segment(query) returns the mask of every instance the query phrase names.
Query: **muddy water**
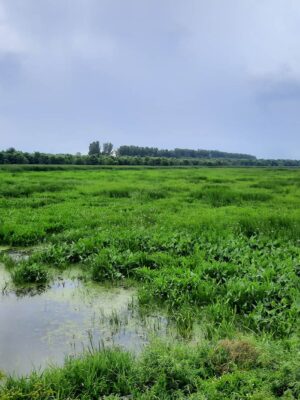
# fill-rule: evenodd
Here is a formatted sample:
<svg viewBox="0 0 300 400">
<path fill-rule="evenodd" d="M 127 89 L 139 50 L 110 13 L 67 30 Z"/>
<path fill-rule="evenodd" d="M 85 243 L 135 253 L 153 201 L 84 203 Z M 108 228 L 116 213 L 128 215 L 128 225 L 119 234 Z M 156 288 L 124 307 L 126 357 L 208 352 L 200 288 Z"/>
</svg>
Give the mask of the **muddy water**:
<svg viewBox="0 0 300 400">
<path fill-rule="evenodd" d="M 67 355 L 75 355 L 87 348 L 116 344 L 133 351 L 138 351 L 148 340 L 154 334 L 165 334 L 167 330 L 167 321 L 163 316 L 155 315 L 144 317 L 138 314 L 135 304 L 135 292 L 129 289 L 121 288 L 108 288 L 97 285 L 84 283 L 71 272 L 56 280 L 45 290 L 40 293 L 30 290 L 17 290 L 12 286 L 9 273 L 0 264 L 0 370 L 10 374 L 24 374 L 29 372 L 33 369 L 43 369 L 48 363 L 61 364 Z"/>
</svg>

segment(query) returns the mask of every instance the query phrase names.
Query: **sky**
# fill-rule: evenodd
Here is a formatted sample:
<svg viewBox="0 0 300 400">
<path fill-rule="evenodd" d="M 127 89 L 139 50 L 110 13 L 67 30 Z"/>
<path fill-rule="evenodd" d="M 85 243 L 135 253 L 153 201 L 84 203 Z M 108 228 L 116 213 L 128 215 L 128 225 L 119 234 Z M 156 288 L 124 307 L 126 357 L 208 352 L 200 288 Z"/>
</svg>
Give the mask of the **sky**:
<svg viewBox="0 0 300 400">
<path fill-rule="evenodd" d="M 0 150 L 12 147 L 25 151 L 40 151 L 58 153 L 87 153 L 90 141 L 112 142 L 116 148 L 122 144 L 171 148 L 215 149 L 224 151 L 250 153 L 260 158 L 285 158 L 300 159 L 300 0 L 0 0 Z"/>
</svg>

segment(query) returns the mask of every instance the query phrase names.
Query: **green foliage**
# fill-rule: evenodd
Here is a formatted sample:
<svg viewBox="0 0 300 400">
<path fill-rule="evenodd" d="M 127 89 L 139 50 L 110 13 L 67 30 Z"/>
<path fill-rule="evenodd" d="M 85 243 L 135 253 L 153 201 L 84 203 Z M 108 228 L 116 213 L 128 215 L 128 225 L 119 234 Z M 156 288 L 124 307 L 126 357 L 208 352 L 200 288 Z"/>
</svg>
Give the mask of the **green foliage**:
<svg viewBox="0 0 300 400">
<path fill-rule="evenodd" d="M 48 279 L 48 273 L 45 267 L 38 264 L 33 264 L 26 262 L 20 262 L 12 271 L 11 276 L 12 274 L 12 279 L 15 284 L 32 283 L 41 284 L 45 284 Z"/>
<path fill-rule="evenodd" d="M 95 142 L 90 143 L 89 148 L 89 155 L 91 156 L 95 155 L 97 155 L 95 156 L 100 155 L 100 150 L 101 152 L 99 141 L 95 141 Z"/>
<path fill-rule="evenodd" d="M 128 146 L 124 145 L 119 147 L 118 154 L 122 156 L 142 156 L 174 158 L 227 158 L 231 158 L 255 160 L 256 157 L 247 154 L 229 153 L 213 150 L 198 150 L 175 148 L 174 150 L 160 149 L 152 147 Z"/>
<path fill-rule="evenodd" d="M 220 186 L 212 185 L 205 185 L 202 190 L 192 193 L 192 197 L 203 200 L 214 207 L 220 207 L 232 205 L 240 205 L 244 202 L 264 202 L 272 199 L 271 195 L 267 193 L 247 192 L 240 192 L 229 189 L 229 187 L 225 185 L 218 185 Z"/>
<path fill-rule="evenodd" d="M 245 338 L 234 340 L 225 340 L 214 343 L 204 342 L 194 345 L 167 343 L 157 341 L 148 346 L 140 357 L 135 357 L 118 349 L 105 349 L 87 354 L 75 359 L 68 359 L 62 368 L 51 368 L 42 373 L 32 373 L 28 378 L 18 378 L 8 377 L 7 381 L 0 389 L 0 398 L 4 400 L 16 400 L 21 398 L 26 400 L 75 399 L 144 399 L 235 399 L 299 399 L 299 355 L 292 357 L 285 353 L 285 362 L 280 359 L 274 364 L 273 348 L 262 351 L 255 344 Z"/>
<path fill-rule="evenodd" d="M 102 169 L 81 167 L 75 170 L 67 168 L 48 170 L 46 165 L 36 169 L 6 167 L 0 171 L 0 245 L 17 246 L 38 246 L 26 261 L 14 263 L 2 255 L 2 260 L 9 268 L 16 283 L 44 284 L 51 275 L 51 268 L 66 268 L 75 264 L 81 267 L 87 277 L 98 282 L 111 281 L 115 283 L 127 280 L 137 285 L 139 304 L 145 308 L 162 307 L 177 326 L 184 344 L 153 344 L 136 359 L 118 350 L 106 351 L 68 361 L 64 368 L 50 370 L 41 376 L 37 374 L 25 379 L 9 378 L 0 395 L 5 399 L 31 398 L 42 399 L 80 399 L 119 398 L 130 395 L 138 399 L 295 399 L 299 398 L 299 342 L 293 344 L 292 338 L 299 336 L 300 251 L 299 247 L 300 227 L 300 175 L 297 169 L 148 169 Z M 240 335 L 249 335 L 249 331 L 255 339 L 240 339 Z"/>
<path fill-rule="evenodd" d="M 113 144 L 109 142 L 105 143 L 103 143 L 103 154 L 110 155 L 111 155 L 113 148 Z"/>
<path fill-rule="evenodd" d="M 112 143 L 103 143 L 102 152 L 99 141 L 95 141 L 89 144 L 88 155 L 75 154 L 52 154 L 37 152 L 31 153 L 19 151 L 13 148 L 4 151 L 0 151 L 0 164 L 6 165 L 11 164 L 15 165 L 14 170 L 31 170 L 35 171 L 64 170 L 64 166 L 108 165 L 137 166 L 141 165 L 150 166 L 206 166 L 210 167 L 215 166 L 244 166 L 273 167 L 275 166 L 300 167 L 300 160 L 288 160 L 256 159 L 256 157 L 248 154 L 230 153 L 218 151 L 203 150 L 181 149 L 177 148 L 173 150 L 161 149 L 150 147 L 128 146 L 120 146 L 114 153 Z M 271 188 L 268 183 L 266 187 L 263 182 L 253 187 L 260 187 Z"/>
</svg>

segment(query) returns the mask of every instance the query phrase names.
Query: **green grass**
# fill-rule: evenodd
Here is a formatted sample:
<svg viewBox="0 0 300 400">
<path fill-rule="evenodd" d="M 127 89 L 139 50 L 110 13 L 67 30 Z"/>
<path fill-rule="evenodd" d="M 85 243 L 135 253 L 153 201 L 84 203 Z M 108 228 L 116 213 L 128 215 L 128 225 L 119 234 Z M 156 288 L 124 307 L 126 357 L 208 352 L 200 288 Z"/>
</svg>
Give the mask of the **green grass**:
<svg viewBox="0 0 300 400">
<path fill-rule="evenodd" d="M 47 282 L 55 268 L 62 269 L 75 264 L 81 267 L 88 279 L 97 281 L 130 282 L 138 288 L 139 306 L 144 308 L 163 307 L 177 324 L 183 343 L 151 344 L 138 359 L 120 350 L 102 350 L 75 360 L 68 360 L 64 368 L 53 368 L 42 374 L 33 374 L 27 379 L 8 379 L 0 393 L 4 399 L 79 399 L 118 398 L 130 394 L 139 399 L 296 399 L 300 396 L 297 363 L 300 347 L 299 335 L 300 259 L 300 169 L 204 169 L 149 169 L 145 168 L 75 169 L 30 170 L 20 167 L 6 167 L 0 171 L 0 246 L 39 246 L 26 261 L 9 266 L 15 284 Z"/>
<path fill-rule="evenodd" d="M 22 399 L 26 400 L 79 399 L 89 400 L 108 399 L 204 399 L 218 400 L 225 399 L 298 399 L 300 394 L 299 355 L 292 357 L 288 351 L 277 345 L 264 342 L 264 349 L 252 339 L 239 338 L 232 340 L 227 339 L 216 342 L 203 341 L 200 345 L 172 344 L 164 342 L 153 342 L 138 359 L 127 352 L 116 349 L 105 349 L 83 355 L 76 359 L 67 359 L 63 368 L 50 368 L 43 373 L 33 373 L 27 378 L 8 378 L 0 393 L 2 400 Z"/>
<path fill-rule="evenodd" d="M 48 279 L 48 273 L 46 268 L 38 264 L 29 262 L 30 263 L 24 262 L 20 262 L 11 272 L 12 277 L 12 281 L 17 285 L 26 283 L 45 284 Z"/>
</svg>

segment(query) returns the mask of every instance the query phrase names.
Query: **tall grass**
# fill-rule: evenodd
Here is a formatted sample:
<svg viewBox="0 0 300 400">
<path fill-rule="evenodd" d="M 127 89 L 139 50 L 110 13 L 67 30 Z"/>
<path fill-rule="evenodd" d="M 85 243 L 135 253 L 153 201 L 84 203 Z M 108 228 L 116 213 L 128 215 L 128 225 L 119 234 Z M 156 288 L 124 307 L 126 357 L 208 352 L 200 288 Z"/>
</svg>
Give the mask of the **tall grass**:
<svg viewBox="0 0 300 400">
<path fill-rule="evenodd" d="M 239 338 L 207 342 L 191 345 L 155 341 L 137 358 L 118 349 L 104 349 L 86 354 L 76 359 L 68 359 L 62 368 L 51 368 L 42 373 L 32 373 L 29 377 L 19 378 L 8 378 L 4 386 L 0 387 L 1 400 L 13 400 L 22 399 L 26 400 L 79 399 L 89 400 L 108 399 L 253 399 L 298 399 L 300 394 L 299 377 L 299 355 L 291 357 L 288 352 L 277 345 L 262 344 L 250 338 Z M 296 350 L 295 346 L 291 344 L 291 350 Z"/>
</svg>

